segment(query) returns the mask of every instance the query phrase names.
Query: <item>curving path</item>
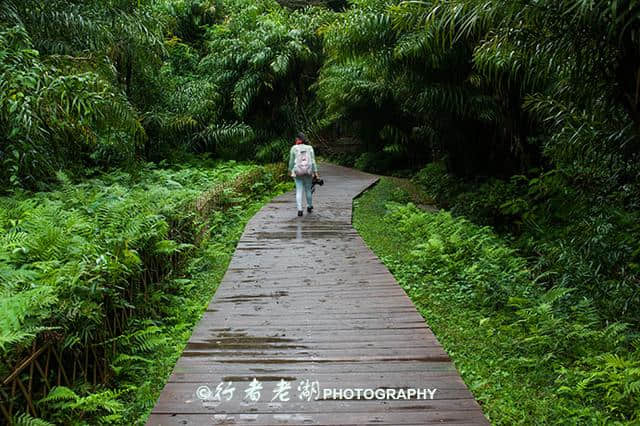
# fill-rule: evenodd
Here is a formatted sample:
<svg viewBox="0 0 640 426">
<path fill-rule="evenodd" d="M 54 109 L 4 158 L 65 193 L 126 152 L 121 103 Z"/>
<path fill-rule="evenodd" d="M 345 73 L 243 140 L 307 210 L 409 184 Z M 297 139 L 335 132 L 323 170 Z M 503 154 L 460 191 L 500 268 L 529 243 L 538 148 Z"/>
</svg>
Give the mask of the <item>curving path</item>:
<svg viewBox="0 0 640 426">
<path fill-rule="evenodd" d="M 352 199 L 377 181 L 376 176 L 329 164 L 320 164 L 320 172 L 327 183 L 316 191 L 314 213 L 297 218 L 293 191 L 275 198 L 250 220 L 219 288 L 197 326 L 149 418 L 147 425 L 279 424 L 328 425 L 393 424 L 399 425 L 454 424 L 488 424 L 479 406 L 461 379 L 446 353 L 391 274 L 351 226 Z"/>
</svg>

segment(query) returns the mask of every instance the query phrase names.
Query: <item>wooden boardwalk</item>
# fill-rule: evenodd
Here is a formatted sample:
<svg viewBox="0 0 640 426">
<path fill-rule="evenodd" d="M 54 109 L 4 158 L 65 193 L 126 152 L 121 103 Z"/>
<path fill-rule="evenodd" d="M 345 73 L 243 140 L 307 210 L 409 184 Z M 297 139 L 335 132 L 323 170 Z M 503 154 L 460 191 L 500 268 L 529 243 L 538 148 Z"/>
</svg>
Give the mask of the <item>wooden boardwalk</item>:
<svg viewBox="0 0 640 426">
<path fill-rule="evenodd" d="M 327 184 L 315 191 L 314 212 L 297 218 L 293 191 L 277 197 L 260 211 L 248 224 L 221 284 L 202 319 L 198 324 L 149 418 L 147 425 L 280 424 L 317 424 L 340 425 L 379 424 L 415 425 L 438 424 L 488 424 L 481 410 L 432 332 L 388 270 L 366 245 L 351 225 L 352 199 L 377 180 L 375 176 L 339 166 L 321 164 L 320 171 Z M 405 399 L 409 388 L 420 389 L 422 398 Z M 436 389 L 432 400 L 424 389 Z M 361 399 L 354 399 L 359 387 Z M 235 387 L 234 393 L 223 392 Z M 397 391 L 395 395 L 380 392 Z"/>
</svg>

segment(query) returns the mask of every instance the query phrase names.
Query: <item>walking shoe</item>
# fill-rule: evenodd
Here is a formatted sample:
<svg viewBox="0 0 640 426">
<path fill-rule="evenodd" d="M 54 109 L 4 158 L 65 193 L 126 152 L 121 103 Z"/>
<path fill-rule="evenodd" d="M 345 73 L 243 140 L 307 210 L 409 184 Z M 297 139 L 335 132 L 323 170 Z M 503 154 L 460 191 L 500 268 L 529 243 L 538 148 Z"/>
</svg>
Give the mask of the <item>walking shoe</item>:
<svg viewBox="0 0 640 426">
<path fill-rule="evenodd" d="M 301 210 L 298 211 L 298 216 L 301 217 L 299 216 L 303 216 L 303 211 Z"/>
<path fill-rule="evenodd" d="M 307 212 L 310 213 L 312 212 L 313 208 L 313 206 L 309 206 L 308 208 L 307 206 Z"/>
</svg>

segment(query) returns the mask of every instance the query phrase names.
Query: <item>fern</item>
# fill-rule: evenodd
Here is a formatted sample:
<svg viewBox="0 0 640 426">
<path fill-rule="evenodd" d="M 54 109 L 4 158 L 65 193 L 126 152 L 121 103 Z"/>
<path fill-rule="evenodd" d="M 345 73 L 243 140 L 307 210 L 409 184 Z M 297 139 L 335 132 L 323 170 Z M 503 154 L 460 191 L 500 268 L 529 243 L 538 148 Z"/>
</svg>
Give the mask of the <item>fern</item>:
<svg viewBox="0 0 640 426">
<path fill-rule="evenodd" d="M 27 413 L 22 413 L 22 414 L 15 416 L 12 421 L 14 426 L 53 426 L 54 424 L 46 421 L 42 419 L 32 417 L 32 416 Z"/>
<path fill-rule="evenodd" d="M 52 389 L 47 395 L 38 402 L 41 404 L 64 404 L 70 401 L 75 401 L 79 398 L 77 394 L 72 390 L 66 387 L 62 386 L 57 386 Z"/>
<path fill-rule="evenodd" d="M 54 409 L 55 413 L 51 415 L 55 420 L 65 422 L 72 418 L 79 413 L 86 415 L 92 415 L 100 424 L 122 421 L 122 416 L 118 413 L 122 411 L 124 407 L 123 403 L 117 400 L 119 393 L 109 390 L 100 391 L 84 396 L 79 395 L 71 389 L 61 386 L 56 386 L 46 396 L 38 401 L 38 405 L 42 406 L 45 409 Z"/>
<path fill-rule="evenodd" d="M 252 141 L 255 135 L 253 129 L 249 126 L 243 123 L 229 123 L 231 124 L 214 125 L 210 126 L 202 132 L 201 131 L 200 137 L 207 145 L 215 147 L 216 150 L 223 152 L 226 150 L 235 151 L 241 148 Z"/>
</svg>

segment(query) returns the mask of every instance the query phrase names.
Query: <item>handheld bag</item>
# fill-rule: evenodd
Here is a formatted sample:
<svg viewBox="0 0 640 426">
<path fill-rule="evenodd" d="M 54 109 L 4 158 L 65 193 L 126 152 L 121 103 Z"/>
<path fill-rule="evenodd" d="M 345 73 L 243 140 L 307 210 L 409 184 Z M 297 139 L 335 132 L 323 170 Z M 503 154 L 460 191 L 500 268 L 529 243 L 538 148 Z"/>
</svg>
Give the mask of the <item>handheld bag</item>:
<svg viewBox="0 0 640 426">
<path fill-rule="evenodd" d="M 312 164 L 310 151 L 310 147 L 306 145 L 299 145 L 295 147 L 295 160 L 294 164 L 293 173 L 297 176 L 301 176 L 312 175 Z"/>
</svg>

